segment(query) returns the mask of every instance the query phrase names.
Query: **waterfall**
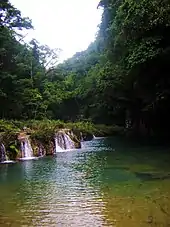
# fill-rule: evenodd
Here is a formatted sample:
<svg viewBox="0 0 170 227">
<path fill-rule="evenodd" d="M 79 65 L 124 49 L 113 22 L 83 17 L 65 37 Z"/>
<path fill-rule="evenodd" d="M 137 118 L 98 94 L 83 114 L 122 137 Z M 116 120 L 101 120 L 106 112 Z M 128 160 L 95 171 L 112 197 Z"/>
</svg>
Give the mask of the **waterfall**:
<svg viewBox="0 0 170 227">
<path fill-rule="evenodd" d="M 96 139 L 97 138 L 94 134 L 93 137 L 93 139 Z"/>
<path fill-rule="evenodd" d="M 71 138 L 66 134 L 64 134 L 65 143 L 66 149 L 74 149 L 75 147 L 75 145 Z"/>
<path fill-rule="evenodd" d="M 15 163 L 15 161 L 9 160 L 8 159 L 7 155 L 6 154 L 6 150 L 4 144 L 0 144 L 0 163 L 2 164 L 6 164 Z"/>
<path fill-rule="evenodd" d="M 26 138 L 22 138 L 21 142 L 21 146 L 22 158 L 19 159 L 22 160 L 36 159 L 37 158 L 33 156 L 33 148 L 32 150 L 31 144 L 28 137 L 24 137 Z"/>
<path fill-rule="evenodd" d="M 56 134 L 55 139 L 55 148 L 56 152 L 60 152 L 64 150 L 73 149 L 75 149 L 75 144 L 74 142 L 67 133 L 63 131 L 60 131 Z"/>
<path fill-rule="evenodd" d="M 6 154 L 6 150 L 4 144 L 1 144 L 0 147 L 0 162 L 6 162 L 7 160 Z"/>
<path fill-rule="evenodd" d="M 94 134 L 93 136 L 93 140 L 97 140 L 107 138 L 105 137 L 96 137 Z"/>
<path fill-rule="evenodd" d="M 28 139 L 27 137 L 25 140 L 21 142 L 21 151 L 23 152 L 24 158 L 28 158 L 33 157 L 33 151 L 29 140 Z"/>
<path fill-rule="evenodd" d="M 61 148 L 59 144 L 62 144 L 58 141 L 60 141 L 58 136 L 56 136 L 55 139 L 55 152 L 58 152 L 63 150 L 62 146 Z"/>
</svg>

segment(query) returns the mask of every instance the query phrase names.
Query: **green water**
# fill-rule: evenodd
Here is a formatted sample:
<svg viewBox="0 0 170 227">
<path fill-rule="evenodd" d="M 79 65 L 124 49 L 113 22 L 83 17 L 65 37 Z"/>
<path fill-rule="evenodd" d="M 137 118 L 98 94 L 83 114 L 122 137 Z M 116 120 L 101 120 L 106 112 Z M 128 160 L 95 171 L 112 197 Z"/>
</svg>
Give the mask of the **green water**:
<svg viewBox="0 0 170 227">
<path fill-rule="evenodd" d="M 170 149 L 166 148 L 140 145 L 136 143 L 129 143 L 117 138 L 111 138 L 109 139 L 102 139 L 86 142 L 81 150 L 59 153 L 53 157 L 47 157 L 37 160 L 21 162 L 14 164 L 4 165 L 0 165 L 0 226 L 23 227 L 29 226 L 33 227 L 50 226 L 86 226 L 90 227 L 109 226 L 135 227 L 142 226 L 170 226 Z"/>
</svg>

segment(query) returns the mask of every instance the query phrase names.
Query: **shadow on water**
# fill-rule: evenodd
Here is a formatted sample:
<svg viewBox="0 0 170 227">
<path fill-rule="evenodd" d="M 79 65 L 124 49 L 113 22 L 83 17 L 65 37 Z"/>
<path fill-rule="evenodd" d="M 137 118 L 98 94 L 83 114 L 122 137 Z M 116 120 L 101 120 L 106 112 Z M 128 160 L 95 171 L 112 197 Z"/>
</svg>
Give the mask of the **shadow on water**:
<svg viewBox="0 0 170 227">
<path fill-rule="evenodd" d="M 128 227 L 137 226 L 170 226 L 170 221 L 169 217 L 170 211 L 170 150 L 169 146 L 157 146 L 156 143 L 146 143 L 139 141 L 129 141 L 126 139 L 115 137 L 117 138 L 108 138 L 104 140 L 88 142 L 89 153 L 79 166 L 76 167 L 83 173 L 87 183 L 93 187 L 98 187 L 99 189 L 105 205 L 103 212 L 106 218 L 108 226 L 130 226 Z"/>
<path fill-rule="evenodd" d="M 170 179 L 170 173 L 166 174 L 168 175 L 157 173 L 152 173 L 154 174 L 150 173 L 135 173 L 136 177 L 137 177 L 142 180 L 144 181 L 148 181 L 163 180 Z"/>
</svg>

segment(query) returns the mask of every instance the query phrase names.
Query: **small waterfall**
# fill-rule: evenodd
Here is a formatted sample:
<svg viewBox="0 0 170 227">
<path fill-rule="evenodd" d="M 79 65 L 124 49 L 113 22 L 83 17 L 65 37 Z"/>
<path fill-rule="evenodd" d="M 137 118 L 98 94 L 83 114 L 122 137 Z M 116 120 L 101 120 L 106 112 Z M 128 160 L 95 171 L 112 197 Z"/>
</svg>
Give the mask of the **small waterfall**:
<svg viewBox="0 0 170 227">
<path fill-rule="evenodd" d="M 26 137 L 22 139 L 21 142 L 21 146 L 22 158 L 19 159 L 24 160 L 34 159 L 37 158 L 33 156 L 33 150 L 31 146 L 31 144 L 28 137 Z"/>
<path fill-rule="evenodd" d="M 28 139 L 27 137 L 25 140 L 21 142 L 21 151 L 23 152 L 24 158 L 28 158 L 33 157 L 33 151 L 29 140 Z"/>
<path fill-rule="evenodd" d="M 60 139 L 57 135 L 55 138 L 55 152 L 58 152 L 63 150 L 62 146 L 61 148 L 59 144 L 62 144 L 60 143 Z"/>
<path fill-rule="evenodd" d="M 6 154 L 6 149 L 4 145 L 5 144 L 0 144 L 0 163 L 2 164 L 6 164 L 15 163 L 15 161 L 9 160 Z"/>
<path fill-rule="evenodd" d="M 94 134 L 93 136 L 93 140 L 98 140 L 106 138 L 107 137 L 96 137 Z"/>
<path fill-rule="evenodd" d="M 74 143 L 71 139 L 67 134 L 64 134 L 65 145 L 66 149 L 74 149 L 75 148 L 75 144 Z"/>
<path fill-rule="evenodd" d="M 0 162 L 6 162 L 7 161 L 6 150 L 4 144 L 1 144 L 0 147 Z"/>
<path fill-rule="evenodd" d="M 60 131 L 56 134 L 55 139 L 55 148 L 56 152 L 60 152 L 64 150 L 73 149 L 75 148 L 75 144 L 74 142 L 67 133 L 63 131 Z"/>
</svg>

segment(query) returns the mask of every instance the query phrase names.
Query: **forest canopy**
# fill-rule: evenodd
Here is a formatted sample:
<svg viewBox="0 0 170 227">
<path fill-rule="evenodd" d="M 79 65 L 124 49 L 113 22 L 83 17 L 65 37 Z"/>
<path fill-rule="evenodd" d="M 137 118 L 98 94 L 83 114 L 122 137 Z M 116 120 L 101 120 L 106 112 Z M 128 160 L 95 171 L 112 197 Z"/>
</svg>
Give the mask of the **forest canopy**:
<svg viewBox="0 0 170 227">
<path fill-rule="evenodd" d="M 70 121 L 87 120 L 96 123 L 125 125 L 127 129 L 132 129 L 135 133 L 144 132 L 148 134 L 163 135 L 168 135 L 170 124 L 169 114 L 170 106 L 170 77 L 169 79 L 170 66 L 169 62 L 170 56 L 170 2 L 167 0 L 101 0 L 98 7 L 102 7 L 103 11 L 101 23 L 95 41 L 84 51 L 76 53 L 73 57 L 60 64 L 56 65 L 60 49 L 52 50 L 46 45 L 40 45 L 37 40 L 33 40 L 29 43 L 23 43 L 18 31 L 25 29 L 32 29 L 33 25 L 29 18 L 23 18 L 20 11 L 13 6 L 8 0 L 2 0 L 0 4 L 0 114 L 0 118 L 7 119 L 27 120 L 28 119 L 59 119 L 65 121 Z"/>
</svg>

